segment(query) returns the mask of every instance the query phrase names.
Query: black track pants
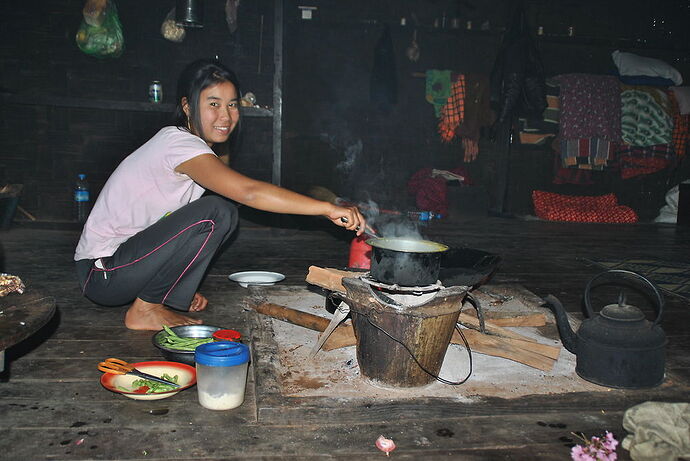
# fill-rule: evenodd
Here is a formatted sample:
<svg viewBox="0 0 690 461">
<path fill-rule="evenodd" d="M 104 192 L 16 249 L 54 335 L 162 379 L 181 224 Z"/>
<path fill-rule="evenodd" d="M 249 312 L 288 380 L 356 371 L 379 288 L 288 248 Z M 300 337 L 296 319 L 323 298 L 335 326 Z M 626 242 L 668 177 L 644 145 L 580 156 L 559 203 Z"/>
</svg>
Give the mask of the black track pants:
<svg viewBox="0 0 690 461">
<path fill-rule="evenodd" d="M 77 272 L 85 296 L 97 304 L 117 306 L 132 302 L 137 297 L 147 302 L 163 304 L 174 309 L 187 311 L 214 254 L 237 227 L 238 216 L 236 207 L 228 200 L 215 196 L 207 196 L 194 201 L 163 218 L 146 229 L 136 234 L 123 243 L 112 256 L 98 259 L 77 261 Z"/>
</svg>

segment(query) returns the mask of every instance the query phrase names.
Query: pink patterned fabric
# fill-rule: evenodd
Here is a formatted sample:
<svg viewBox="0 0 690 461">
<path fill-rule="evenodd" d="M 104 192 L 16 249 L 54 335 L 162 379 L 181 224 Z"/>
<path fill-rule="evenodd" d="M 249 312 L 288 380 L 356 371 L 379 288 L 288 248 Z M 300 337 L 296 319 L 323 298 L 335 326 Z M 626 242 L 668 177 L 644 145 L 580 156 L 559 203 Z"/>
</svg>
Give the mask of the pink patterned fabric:
<svg viewBox="0 0 690 461">
<path fill-rule="evenodd" d="M 608 141 L 621 142 L 621 106 L 620 87 L 618 79 L 614 76 L 583 74 L 564 74 L 554 77 L 560 83 L 560 103 L 561 109 L 559 137 L 564 140 L 584 138 L 600 138 Z"/>
</svg>

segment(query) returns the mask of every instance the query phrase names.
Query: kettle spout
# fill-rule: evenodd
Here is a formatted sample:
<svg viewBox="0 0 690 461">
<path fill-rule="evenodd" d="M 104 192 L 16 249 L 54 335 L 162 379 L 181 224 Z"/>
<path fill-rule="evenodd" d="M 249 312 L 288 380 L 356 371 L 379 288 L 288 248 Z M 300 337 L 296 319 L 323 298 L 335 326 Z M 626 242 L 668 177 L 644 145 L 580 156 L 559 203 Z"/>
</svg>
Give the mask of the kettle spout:
<svg viewBox="0 0 690 461">
<path fill-rule="evenodd" d="M 555 318 L 563 346 L 569 351 L 574 354 L 577 354 L 577 338 L 569 323 L 565 310 L 560 301 L 554 295 L 548 295 L 545 297 L 546 305 L 553 313 Z"/>
</svg>

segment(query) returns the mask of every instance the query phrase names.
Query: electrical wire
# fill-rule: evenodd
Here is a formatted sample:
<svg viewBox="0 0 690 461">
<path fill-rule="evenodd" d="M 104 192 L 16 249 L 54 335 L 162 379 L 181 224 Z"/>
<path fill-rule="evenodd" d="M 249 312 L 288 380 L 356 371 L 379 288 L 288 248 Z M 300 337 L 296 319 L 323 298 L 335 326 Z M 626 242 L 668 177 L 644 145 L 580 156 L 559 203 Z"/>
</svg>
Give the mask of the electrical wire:
<svg viewBox="0 0 690 461">
<path fill-rule="evenodd" d="M 470 347 L 461 329 L 459 328 L 457 323 L 455 324 L 455 328 L 460 335 L 468 352 L 469 360 L 469 371 L 466 377 L 460 381 L 455 382 L 447 380 L 436 375 L 426 369 L 415 356 L 408 346 L 401 341 L 394 337 L 381 327 L 373 323 L 370 318 L 366 316 L 368 323 L 375 328 L 383 333 L 391 339 L 405 348 L 405 349 L 420 368 L 435 379 L 444 384 L 451 385 L 459 385 L 463 384 L 468 380 L 472 373 L 472 356 Z"/>
</svg>

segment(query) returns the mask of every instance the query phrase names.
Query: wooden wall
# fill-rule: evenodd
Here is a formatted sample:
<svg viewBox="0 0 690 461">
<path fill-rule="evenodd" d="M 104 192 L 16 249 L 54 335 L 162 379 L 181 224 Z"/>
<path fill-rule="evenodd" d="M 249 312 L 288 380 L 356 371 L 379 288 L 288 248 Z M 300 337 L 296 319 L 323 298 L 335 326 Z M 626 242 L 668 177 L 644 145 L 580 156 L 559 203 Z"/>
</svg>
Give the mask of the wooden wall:
<svg viewBox="0 0 690 461">
<path fill-rule="evenodd" d="M 177 75 L 185 65 L 195 59 L 217 57 L 237 73 L 244 91 L 253 91 L 262 105 L 272 105 L 273 61 L 273 1 L 263 0 L 241 2 L 239 30 L 231 36 L 225 21 L 224 1 L 205 1 L 204 28 L 187 30 L 184 42 L 176 43 L 164 39 L 160 32 L 161 24 L 175 2 L 170 0 L 116 0 L 125 39 L 125 52 L 118 59 L 98 59 L 83 53 L 77 47 L 74 39 L 82 18 L 83 0 L 40 0 L 36 2 L 12 2 L 1 17 L 0 37 L 1 91 L 13 93 L 11 102 L 3 101 L 0 110 L 0 181 L 26 184 L 20 204 L 41 220 L 64 221 L 72 219 L 72 190 L 77 173 L 86 173 L 95 197 L 111 172 L 122 159 L 170 121 L 170 114 L 158 111 L 114 110 L 106 102 L 99 107 L 79 108 L 80 104 L 93 105 L 93 101 L 148 102 L 148 84 L 153 80 L 161 80 L 163 87 L 163 103 L 173 104 Z M 269 180 L 271 155 L 271 119 L 245 119 L 242 151 L 236 162 L 239 169 Z M 56 97 L 69 99 L 73 108 L 53 105 Z M 259 45 L 262 58 L 259 68 Z"/>
<path fill-rule="evenodd" d="M 356 199 L 371 199 L 384 206 L 402 208 L 414 206 L 404 187 L 409 176 L 422 167 L 449 168 L 463 165 L 458 144 L 441 145 L 432 108 L 424 99 L 424 79 L 414 76 L 431 68 L 490 73 L 513 1 L 400 0 L 387 2 L 322 0 L 309 3 L 284 0 L 284 79 L 283 184 L 302 192 L 315 183 Z M 204 29 L 190 30 L 180 45 L 163 39 L 159 26 L 173 5 L 173 0 L 116 0 L 125 35 L 126 51 L 119 59 L 101 60 L 85 55 L 75 46 L 74 37 L 81 20 L 82 1 L 39 0 L 31 3 L 13 1 L 0 19 L 0 89 L 19 95 L 0 105 L 0 181 L 25 183 L 25 191 L 20 204 L 43 221 L 71 220 L 71 192 L 76 173 L 87 173 L 95 195 L 119 161 L 169 121 L 164 112 L 70 107 L 51 106 L 51 97 L 70 97 L 75 102 L 101 100 L 146 102 L 149 81 L 162 80 L 165 103 L 172 103 L 176 76 L 181 68 L 192 59 L 217 56 L 238 73 L 244 90 L 254 92 L 262 105 L 271 105 L 273 70 L 273 0 L 241 1 L 238 32 L 231 37 L 226 26 L 222 0 L 205 0 Z M 537 41 L 548 75 L 572 72 L 608 73 L 614 69 L 609 55 L 615 48 L 664 59 L 690 77 L 686 45 L 690 38 L 681 21 L 690 14 L 680 1 L 658 5 L 651 1 L 554 1 L 526 0 L 526 8 L 533 27 L 543 26 L 546 35 Z M 534 187 L 576 194 L 616 192 L 624 202 L 635 207 L 643 218 L 651 219 L 663 202 L 664 193 L 685 171 L 669 171 L 625 182 L 606 172 L 597 176 L 597 185 L 587 188 L 551 186 L 553 159 L 549 149 L 516 148 L 512 151 L 506 212 L 531 213 L 529 195 Z M 390 24 L 396 56 L 399 102 L 386 112 L 369 105 L 369 82 L 375 45 L 385 24 Z M 235 168 L 266 181 L 271 179 L 271 119 L 244 118 L 241 149 L 233 155 Z M 486 187 L 494 204 L 500 148 L 483 139 L 478 160 L 466 166 L 477 183 Z M 404 57 L 416 24 L 421 56 L 416 64 Z M 302 20 L 300 4 L 316 6 L 311 20 Z M 451 18 L 458 18 L 461 29 L 450 29 Z M 575 28 L 575 37 L 566 37 L 569 25 Z M 24 94 L 33 104 L 20 104 Z M 462 29 L 471 20 L 473 30 Z M 35 104 L 43 96 L 47 104 Z M 489 30 L 478 30 L 486 22 Z"/>
</svg>

